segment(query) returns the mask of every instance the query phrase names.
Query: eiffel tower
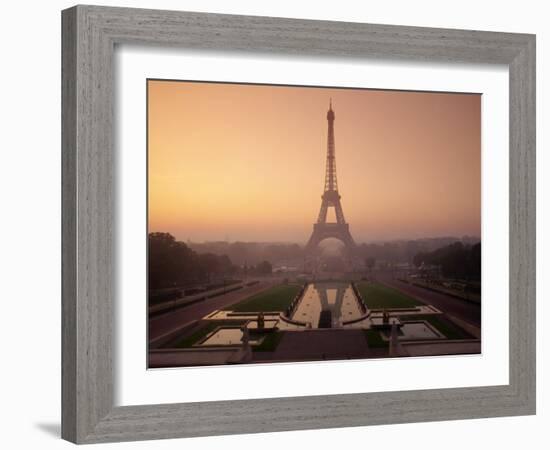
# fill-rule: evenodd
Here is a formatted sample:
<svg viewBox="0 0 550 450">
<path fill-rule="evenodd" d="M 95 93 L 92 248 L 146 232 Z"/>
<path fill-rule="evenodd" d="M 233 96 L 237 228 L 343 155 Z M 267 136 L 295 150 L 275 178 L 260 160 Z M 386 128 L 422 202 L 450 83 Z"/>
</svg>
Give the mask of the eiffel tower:
<svg viewBox="0 0 550 450">
<path fill-rule="evenodd" d="M 305 249 L 307 255 L 313 255 L 316 251 L 320 242 L 325 239 L 330 238 L 335 238 L 344 243 L 346 251 L 350 257 L 355 253 L 356 245 L 349 230 L 349 226 L 345 220 L 340 200 L 341 196 L 339 196 L 336 172 L 335 150 L 334 127 L 335 114 L 332 108 L 332 103 L 330 100 L 329 109 L 327 115 L 328 126 L 327 149 L 326 168 L 324 190 L 322 197 L 321 207 L 317 221 L 313 226 L 313 231 Z M 334 208 L 336 220 L 335 224 L 327 222 L 328 207 Z"/>
</svg>

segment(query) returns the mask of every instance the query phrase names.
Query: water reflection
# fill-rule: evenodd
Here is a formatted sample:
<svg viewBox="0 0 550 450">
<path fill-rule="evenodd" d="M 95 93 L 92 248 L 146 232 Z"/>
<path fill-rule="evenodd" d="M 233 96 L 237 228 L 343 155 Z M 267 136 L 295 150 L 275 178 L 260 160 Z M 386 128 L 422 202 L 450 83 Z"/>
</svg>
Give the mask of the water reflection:
<svg viewBox="0 0 550 450">
<path fill-rule="evenodd" d="M 435 330 L 430 327 L 424 322 L 412 322 L 406 323 L 401 327 L 399 334 L 405 339 L 432 339 L 441 337 Z"/>
<path fill-rule="evenodd" d="M 342 326 L 343 322 L 358 319 L 362 314 L 358 299 L 356 297 L 350 284 L 343 282 L 316 282 L 308 285 L 299 303 L 291 317 L 292 320 L 308 323 L 313 328 L 337 328 Z"/>
<path fill-rule="evenodd" d="M 239 328 L 221 328 L 216 331 L 201 343 L 199 344 L 202 346 L 231 345 L 241 345 L 242 343 L 243 331 Z M 252 345 L 258 343 L 258 339 L 250 338 L 249 343 Z"/>
</svg>

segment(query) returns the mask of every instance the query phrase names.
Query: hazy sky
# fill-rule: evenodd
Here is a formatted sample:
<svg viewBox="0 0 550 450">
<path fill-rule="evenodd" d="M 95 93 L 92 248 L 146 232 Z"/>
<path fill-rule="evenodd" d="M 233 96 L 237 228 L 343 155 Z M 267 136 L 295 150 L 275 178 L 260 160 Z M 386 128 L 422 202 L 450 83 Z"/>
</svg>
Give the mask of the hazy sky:
<svg viewBox="0 0 550 450">
<path fill-rule="evenodd" d="M 480 236 L 481 172 L 481 96 L 474 94 L 450 94 L 390 91 L 158 81 L 148 81 L 148 110 L 149 230 L 170 232 L 182 241 L 225 240 L 306 242 L 318 215 L 324 183 L 327 125 L 326 115 L 330 97 L 335 111 L 335 136 L 338 185 L 345 217 L 356 242 L 402 238 L 473 235 Z"/>
</svg>

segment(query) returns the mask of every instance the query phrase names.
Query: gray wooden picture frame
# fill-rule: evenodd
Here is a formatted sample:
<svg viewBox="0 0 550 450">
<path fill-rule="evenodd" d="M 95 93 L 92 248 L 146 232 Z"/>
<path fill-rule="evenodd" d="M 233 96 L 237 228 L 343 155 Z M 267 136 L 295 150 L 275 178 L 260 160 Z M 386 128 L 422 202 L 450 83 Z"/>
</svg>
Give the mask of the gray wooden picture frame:
<svg viewBox="0 0 550 450">
<path fill-rule="evenodd" d="M 278 431 L 535 414 L 535 35 L 334 22 L 89 6 L 76 6 L 62 12 L 62 400 L 62 438 L 78 443 L 86 443 Z M 114 406 L 113 397 L 114 231 L 114 169 L 113 56 L 116 44 L 126 43 L 214 50 L 356 58 L 380 58 L 507 65 L 509 69 L 510 207 L 509 385 L 494 386 L 251 400 L 128 406 Z"/>
</svg>

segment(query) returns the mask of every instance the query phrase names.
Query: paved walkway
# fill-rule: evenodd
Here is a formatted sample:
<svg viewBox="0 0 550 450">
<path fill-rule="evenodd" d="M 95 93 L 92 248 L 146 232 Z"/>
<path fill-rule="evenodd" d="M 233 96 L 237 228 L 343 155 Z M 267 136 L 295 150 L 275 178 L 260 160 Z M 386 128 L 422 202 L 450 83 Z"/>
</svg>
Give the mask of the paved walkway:
<svg viewBox="0 0 550 450">
<path fill-rule="evenodd" d="M 243 282 L 231 284 L 220 288 L 210 290 L 196 294 L 187 296 L 173 300 L 166 301 L 150 306 L 148 309 L 150 315 L 159 315 L 166 312 L 183 307 L 189 306 L 199 301 L 203 301 L 208 298 L 217 296 L 240 289 L 247 285 Z"/>
<path fill-rule="evenodd" d="M 384 275 L 382 274 L 377 277 L 377 281 L 381 282 L 389 286 L 399 290 L 437 308 L 443 312 L 456 317 L 479 328 L 481 327 L 481 306 L 476 304 L 437 292 L 426 289 L 403 282 L 396 279 L 392 279 L 391 275 Z"/>
<path fill-rule="evenodd" d="M 227 364 L 241 350 L 237 348 L 219 349 L 208 349 L 210 350 L 201 349 L 196 351 L 188 349 L 184 350 L 172 350 L 166 351 L 160 350 L 156 350 L 149 352 L 149 368 L 179 367 L 192 366 L 219 365 Z"/>
<path fill-rule="evenodd" d="M 469 342 L 449 342 L 415 343 L 404 343 L 402 344 L 406 352 L 411 356 L 434 356 L 447 355 L 470 354 L 481 354 L 481 343 L 478 341 L 471 341 Z"/>
<path fill-rule="evenodd" d="M 248 287 L 216 297 L 199 302 L 180 309 L 175 310 L 153 317 L 149 319 L 149 342 L 154 341 L 164 336 L 184 328 L 199 319 L 214 311 L 239 302 L 272 286 L 272 282 L 263 281 L 255 285 Z"/>
<path fill-rule="evenodd" d="M 324 330 L 314 330 L 291 332 L 286 332 L 282 338 L 275 352 L 270 355 L 269 359 L 277 361 L 292 361 L 366 358 L 373 356 L 371 351 L 369 350 L 363 330 L 322 329 Z M 254 354 L 254 359 L 261 359 L 261 355 Z"/>
</svg>

